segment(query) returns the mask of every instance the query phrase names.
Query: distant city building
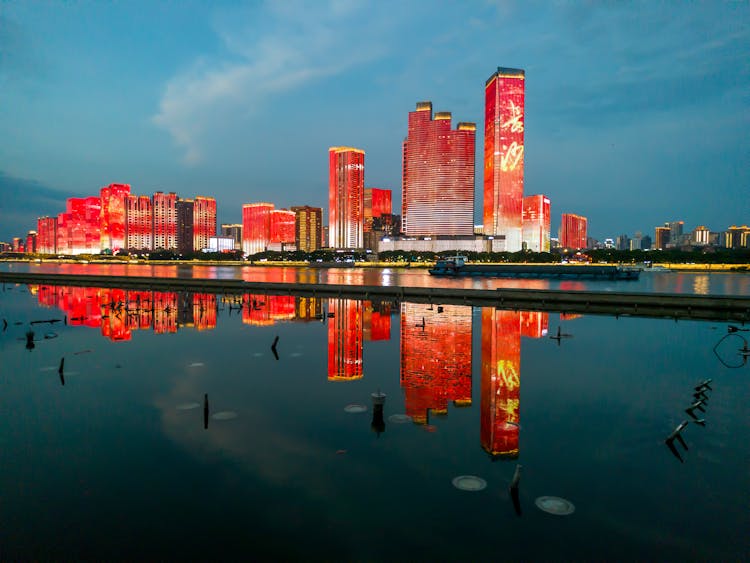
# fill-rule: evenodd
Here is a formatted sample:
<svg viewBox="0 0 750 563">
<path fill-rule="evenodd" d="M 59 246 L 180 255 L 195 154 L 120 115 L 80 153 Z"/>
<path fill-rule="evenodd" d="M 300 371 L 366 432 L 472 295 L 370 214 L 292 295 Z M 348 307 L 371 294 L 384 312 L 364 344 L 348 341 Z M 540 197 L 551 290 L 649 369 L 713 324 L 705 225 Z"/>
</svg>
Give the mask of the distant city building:
<svg viewBox="0 0 750 563">
<path fill-rule="evenodd" d="M 200 251 L 209 247 L 209 239 L 216 236 L 217 228 L 217 214 L 216 201 L 213 197 L 197 196 L 194 198 L 193 219 L 193 242 L 192 244 L 194 251 Z"/>
<path fill-rule="evenodd" d="M 230 237 L 234 239 L 235 243 L 235 249 L 241 250 L 242 246 L 242 224 L 221 224 L 221 233 L 222 237 Z"/>
<path fill-rule="evenodd" d="M 284 209 L 278 210 L 271 210 L 270 222 L 269 249 L 278 250 L 290 250 L 295 244 L 295 232 L 296 212 Z"/>
<path fill-rule="evenodd" d="M 329 152 L 329 247 L 334 248 L 363 248 L 364 209 L 364 196 L 365 152 L 360 149 L 349 147 L 330 147 Z"/>
<path fill-rule="evenodd" d="M 275 207 L 272 203 L 253 203 L 243 205 L 242 214 L 243 221 L 242 226 L 243 237 L 242 246 L 243 253 L 247 255 L 251 255 L 266 251 L 270 240 L 270 231 L 271 213 Z"/>
<path fill-rule="evenodd" d="M 219 237 L 215 236 L 213 237 L 209 237 L 209 242 L 208 246 L 205 250 L 213 252 L 226 252 L 230 251 L 235 250 L 235 239 L 232 237 Z"/>
<path fill-rule="evenodd" d="M 615 246 L 616 249 L 621 251 L 630 250 L 630 239 L 627 234 L 622 234 L 616 237 Z"/>
<path fill-rule="evenodd" d="M 739 227 L 732 224 L 725 232 L 725 247 L 735 249 L 750 247 L 750 227 L 744 225 Z"/>
<path fill-rule="evenodd" d="M 666 249 L 670 241 L 670 236 L 671 232 L 670 228 L 665 226 L 665 227 L 655 227 L 654 249 L 659 250 Z"/>
<path fill-rule="evenodd" d="M 587 218 L 581 215 L 562 213 L 560 241 L 561 246 L 565 248 L 578 249 L 587 248 Z"/>
<path fill-rule="evenodd" d="M 192 199 L 178 199 L 176 203 L 177 225 L 177 234 L 176 238 L 177 244 L 177 252 L 181 255 L 191 255 L 196 249 L 194 245 L 194 221 L 195 201 Z"/>
<path fill-rule="evenodd" d="M 522 227 L 522 240 L 528 250 L 535 252 L 550 252 L 550 234 L 551 224 L 550 199 L 543 194 L 527 196 L 523 198 Z"/>
<path fill-rule="evenodd" d="M 154 226 L 153 215 L 153 206 L 151 198 L 147 196 L 137 196 L 133 194 L 128 194 L 125 199 L 125 248 L 129 251 L 141 251 L 153 249 L 153 230 Z"/>
<path fill-rule="evenodd" d="M 306 206 L 296 206 L 291 208 L 295 215 L 295 234 L 294 241 L 297 249 L 306 252 L 312 252 L 322 247 L 322 208 Z"/>
<path fill-rule="evenodd" d="M 647 250 L 651 249 L 652 244 L 652 240 L 650 236 L 646 235 L 644 236 L 643 236 L 641 240 L 641 244 L 640 248 L 643 250 Z"/>
<path fill-rule="evenodd" d="M 58 215 L 57 228 L 57 243 L 58 253 L 69 254 L 100 253 L 100 224 L 101 202 L 100 197 L 88 197 L 86 198 L 69 198 L 66 203 L 66 211 Z"/>
<path fill-rule="evenodd" d="M 38 252 L 44 254 L 57 254 L 57 217 L 48 217 L 46 216 L 38 218 L 37 223 L 37 244 Z"/>
<path fill-rule="evenodd" d="M 125 247 L 126 211 L 125 199 L 130 193 L 130 184 L 111 184 L 100 189 L 101 208 L 100 215 L 100 250 L 108 249 L 113 253 Z"/>
<path fill-rule="evenodd" d="M 483 211 L 485 235 L 498 237 L 505 241 L 506 249 L 512 252 L 522 250 L 522 213 L 524 182 L 524 132 L 525 70 L 500 67 L 485 83 L 485 96 L 484 196 Z"/>
<path fill-rule="evenodd" d="M 431 102 L 420 102 L 408 117 L 408 134 L 403 143 L 402 202 L 402 230 L 408 236 L 453 235 L 473 235 L 474 188 L 475 182 L 475 145 L 476 125 L 472 123 L 459 123 L 456 129 L 451 129 L 451 112 L 437 112 L 433 120 Z"/>
<path fill-rule="evenodd" d="M 706 246 L 710 244 L 710 230 L 704 226 L 701 225 L 696 227 L 692 232 L 692 243 L 697 246 Z"/>
<path fill-rule="evenodd" d="M 153 250 L 175 250 L 177 247 L 177 214 L 176 205 L 178 197 L 173 191 L 166 194 L 162 192 L 155 192 L 153 196 L 152 205 L 152 215 L 153 223 L 152 232 Z"/>
<path fill-rule="evenodd" d="M 25 249 L 25 253 L 37 253 L 37 231 L 29 231 L 26 238 Z"/>
</svg>

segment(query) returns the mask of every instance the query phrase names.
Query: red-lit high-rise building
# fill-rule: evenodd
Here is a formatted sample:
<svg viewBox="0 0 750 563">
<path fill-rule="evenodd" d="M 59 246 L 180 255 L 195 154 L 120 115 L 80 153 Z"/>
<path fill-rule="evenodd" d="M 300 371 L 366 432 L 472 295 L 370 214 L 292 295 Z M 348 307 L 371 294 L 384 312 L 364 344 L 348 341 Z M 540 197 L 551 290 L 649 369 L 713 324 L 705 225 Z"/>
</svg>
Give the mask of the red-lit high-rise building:
<svg viewBox="0 0 750 563">
<path fill-rule="evenodd" d="M 193 217 L 193 247 L 194 251 L 201 251 L 209 246 L 209 239 L 216 236 L 217 228 L 217 215 L 216 200 L 212 197 L 197 196 L 194 198 Z"/>
<path fill-rule="evenodd" d="M 155 192 L 153 196 L 152 205 L 152 213 L 153 225 L 152 230 L 154 250 L 175 250 L 177 247 L 177 214 L 176 205 L 178 197 L 173 191 L 166 194 L 162 192 Z"/>
<path fill-rule="evenodd" d="M 363 330 L 364 318 L 362 301 L 345 299 L 328 299 L 328 305 L 329 315 L 334 315 L 328 321 L 328 379 L 342 381 L 361 379 L 363 375 Z"/>
<path fill-rule="evenodd" d="M 37 221 L 37 249 L 39 253 L 46 254 L 57 254 L 57 217 L 40 217 Z"/>
<path fill-rule="evenodd" d="M 574 214 L 568 214 L 564 213 L 561 220 L 560 241 L 561 246 L 565 248 L 578 249 L 583 249 L 587 248 L 587 218 Z"/>
<path fill-rule="evenodd" d="M 483 205 L 484 234 L 505 241 L 505 249 L 512 253 L 522 249 L 522 217 L 524 178 L 524 128 L 525 74 L 523 70 L 500 67 L 486 82 L 485 92 L 484 198 Z"/>
<path fill-rule="evenodd" d="M 290 208 L 296 213 L 295 222 L 295 243 L 297 250 L 308 252 L 312 252 L 321 248 L 322 232 L 322 209 L 317 207 L 303 206 L 297 206 Z"/>
<path fill-rule="evenodd" d="M 274 205 L 270 203 L 252 203 L 250 204 L 244 204 L 242 210 L 242 249 L 244 254 L 251 255 L 266 251 L 270 241 L 270 233 L 271 213 L 274 209 Z"/>
<path fill-rule="evenodd" d="M 27 253 L 34 253 L 38 252 L 37 246 L 38 242 L 37 231 L 29 231 L 26 236 L 25 251 Z"/>
<path fill-rule="evenodd" d="M 150 197 L 146 196 L 137 196 L 133 194 L 129 194 L 125 199 L 125 248 L 131 251 L 135 250 L 140 251 L 153 249 L 153 221 L 152 202 Z"/>
<path fill-rule="evenodd" d="M 100 253 L 100 224 L 101 202 L 100 197 L 89 197 L 87 198 L 68 198 L 66 205 L 66 212 L 59 214 L 57 224 L 57 247 L 59 253 L 66 254 Z"/>
<path fill-rule="evenodd" d="M 126 208 L 125 199 L 130 193 L 131 186 L 127 184 L 111 184 L 100 189 L 101 210 L 100 215 L 100 249 L 115 252 L 126 247 L 125 237 L 126 225 Z"/>
<path fill-rule="evenodd" d="M 329 246 L 333 248 L 362 248 L 364 244 L 363 239 L 364 217 L 364 169 L 365 151 L 356 148 L 346 147 L 329 147 Z"/>
<path fill-rule="evenodd" d="M 408 118 L 408 133 L 402 147 L 402 231 L 408 236 L 443 235 L 473 235 L 473 224 L 475 169 L 475 143 L 476 127 L 474 123 L 459 123 L 456 129 L 451 129 L 451 112 L 439 112 L 432 118 L 432 102 L 419 102 Z"/>
<path fill-rule="evenodd" d="M 366 233 L 374 231 L 372 230 L 386 231 L 391 224 L 392 218 L 392 191 L 387 189 L 373 188 L 365 188 L 364 193 L 364 226 L 363 231 Z"/>
<path fill-rule="evenodd" d="M 280 251 L 291 248 L 295 243 L 295 232 L 296 212 L 284 209 L 276 210 L 271 210 L 269 240 L 269 248 Z"/>
<path fill-rule="evenodd" d="M 522 239 L 525 244 L 527 249 L 536 252 L 550 252 L 550 230 L 551 226 L 550 199 L 542 194 L 523 197 L 523 202 L 522 225 Z"/>
</svg>

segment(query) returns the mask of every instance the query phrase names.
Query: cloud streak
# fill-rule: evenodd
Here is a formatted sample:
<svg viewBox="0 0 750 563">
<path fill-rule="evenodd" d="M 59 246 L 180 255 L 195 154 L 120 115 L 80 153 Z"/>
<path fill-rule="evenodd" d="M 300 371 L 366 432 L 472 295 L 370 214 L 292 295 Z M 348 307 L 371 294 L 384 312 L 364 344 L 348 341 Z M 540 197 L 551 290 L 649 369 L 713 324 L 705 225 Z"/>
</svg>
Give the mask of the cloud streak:
<svg viewBox="0 0 750 563">
<path fill-rule="evenodd" d="M 221 56 L 200 57 L 186 71 L 179 73 L 167 82 L 157 114 L 152 117 L 152 122 L 169 132 L 176 144 L 184 150 L 184 163 L 195 164 L 201 161 L 205 149 L 202 139 L 210 131 L 240 119 L 247 119 L 259 111 L 274 96 L 318 79 L 339 74 L 357 65 L 381 56 L 385 50 L 381 34 L 383 29 L 376 19 L 370 22 L 365 33 L 357 22 L 363 18 L 363 8 L 355 2 L 330 1 L 326 3 L 266 3 L 257 11 L 243 14 L 219 25 L 218 33 L 225 51 Z"/>
</svg>

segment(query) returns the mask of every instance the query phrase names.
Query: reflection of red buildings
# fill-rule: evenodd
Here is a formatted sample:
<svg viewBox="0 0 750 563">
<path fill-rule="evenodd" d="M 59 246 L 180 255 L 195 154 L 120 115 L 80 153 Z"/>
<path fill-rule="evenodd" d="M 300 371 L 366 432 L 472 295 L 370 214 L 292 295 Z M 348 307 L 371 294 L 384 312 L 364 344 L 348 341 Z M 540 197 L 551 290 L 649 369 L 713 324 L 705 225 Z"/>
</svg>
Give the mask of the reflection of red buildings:
<svg viewBox="0 0 750 563">
<path fill-rule="evenodd" d="M 390 316 L 391 312 L 390 304 L 386 303 L 374 303 L 370 301 L 365 301 L 364 308 L 364 340 L 369 341 L 390 340 L 391 320 Z"/>
<path fill-rule="evenodd" d="M 329 152 L 329 247 L 334 248 L 363 248 L 364 207 L 364 169 L 365 151 L 349 147 L 330 147 Z"/>
<path fill-rule="evenodd" d="M 521 313 L 487 308 L 482 308 L 482 346 L 480 436 L 483 449 L 493 457 L 505 457 L 514 458 L 518 456 L 519 448 L 520 365 L 521 355 L 520 339 L 521 335 Z"/>
<path fill-rule="evenodd" d="M 242 323 L 257 326 L 269 326 L 281 321 L 289 321 L 295 319 L 296 307 L 295 296 L 250 294 L 243 295 Z"/>
<path fill-rule="evenodd" d="M 484 234 L 496 237 L 505 237 L 505 250 L 514 252 L 522 249 L 522 208 L 524 181 L 524 130 L 525 74 L 521 69 L 499 68 L 487 81 L 485 87 L 485 137 L 484 160 Z"/>
<path fill-rule="evenodd" d="M 582 249 L 587 247 L 587 218 L 574 214 L 562 214 L 560 238 L 560 245 L 565 248 Z"/>
<path fill-rule="evenodd" d="M 550 201 L 546 196 L 540 194 L 523 197 L 522 229 L 522 238 L 528 250 L 535 252 L 550 252 L 550 230 L 551 226 Z"/>
<path fill-rule="evenodd" d="M 403 145 L 402 210 L 402 231 L 409 236 L 434 235 L 473 235 L 473 223 L 475 163 L 475 138 L 476 126 L 472 123 L 459 123 L 456 129 L 451 129 L 451 112 L 437 112 L 433 120 L 431 102 L 420 102 L 408 118 L 408 133 Z"/>
<path fill-rule="evenodd" d="M 334 315 L 328 319 L 328 380 L 348 380 L 359 379 L 363 377 L 363 301 L 340 299 L 328 299 L 328 313 Z"/>
<path fill-rule="evenodd" d="M 130 193 L 130 184 L 111 184 L 100 189 L 101 210 L 100 219 L 100 250 L 108 249 L 115 252 L 125 247 L 126 213 L 125 199 Z"/>
<path fill-rule="evenodd" d="M 448 401 L 453 401 L 455 407 L 471 405 L 472 343 L 472 307 L 466 306 L 444 305 L 440 313 L 438 307 L 404 302 L 401 307 L 401 385 L 404 391 L 406 413 L 412 417 L 416 423 L 428 423 L 428 414 L 447 414 Z"/>
<path fill-rule="evenodd" d="M 549 322 L 548 319 L 549 318 L 548 313 L 534 311 L 521 311 L 520 315 L 521 335 L 530 338 L 541 338 L 547 335 Z"/>
</svg>

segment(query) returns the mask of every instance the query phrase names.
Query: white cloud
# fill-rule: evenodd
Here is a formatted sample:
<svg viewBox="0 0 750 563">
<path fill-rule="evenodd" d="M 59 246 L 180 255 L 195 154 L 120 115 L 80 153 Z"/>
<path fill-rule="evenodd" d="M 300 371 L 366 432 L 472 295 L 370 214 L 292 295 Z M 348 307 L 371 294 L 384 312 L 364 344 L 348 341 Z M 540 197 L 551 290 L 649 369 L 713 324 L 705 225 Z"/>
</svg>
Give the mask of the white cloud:
<svg viewBox="0 0 750 563">
<path fill-rule="evenodd" d="M 329 0 L 329 2 L 268 2 L 253 13 L 235 14 L 220 25 L 217 31 L 226 52 L 224 56 L 202 57 L 195 61 L 188 70 L 177 74 L 167 82 L 157 113 L 151 120 L 171 134 L 175 143 L 185 150 L 184 161 L 190 165 L 199 162 L 204 154 L 201 140 L 207 132 L 219 130 L 222 125 L 252 116 L 270 97 L 316 79 L 341 73 L 352 67 L 382 55 L 387 42 L 382 40 L 384 19 L 356 2 L 340 0 Z"/>
</svg>

